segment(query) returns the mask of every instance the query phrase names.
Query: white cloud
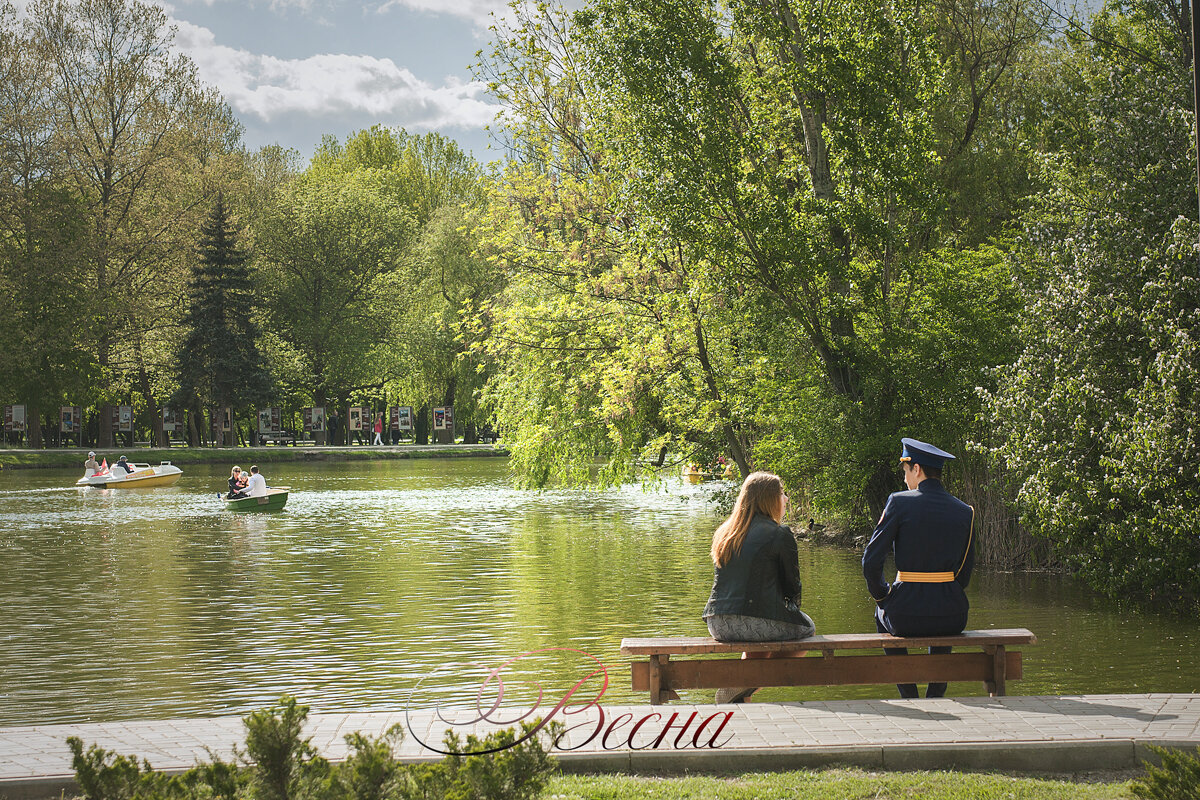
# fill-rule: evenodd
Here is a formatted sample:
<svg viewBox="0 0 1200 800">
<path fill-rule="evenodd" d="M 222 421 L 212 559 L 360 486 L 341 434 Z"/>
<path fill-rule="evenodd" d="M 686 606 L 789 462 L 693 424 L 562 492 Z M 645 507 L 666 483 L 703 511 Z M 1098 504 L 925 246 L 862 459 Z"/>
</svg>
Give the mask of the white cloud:
<svg viewBox="0 0 1200 800">
<path fill-rule="evenodd" d="M 452 15 L 470 20 L 481 26 L 486 26 L 489 14 L 494 12 L 499 16 L 508 10 L 508 0 L 387 0 L 378 8 L 381 13 L 395 7 L 400 7 L 427 13 Z"/>
<path fill-rule="evenodd" d="M 466 82 L 451 76 L 439 87 L 419 79 L 409 70 L 395 64 L 391 59 L 349 54 L 320 54 L 298 59 L 282 59 L 217 44 L 211 30 L 178 20 L 177 45 L 196 62 L 202 80 L 216 87 L 237 112 L 267 121 L 296 113 L 317 117 L 366 114 L 384 124 L 402 126 L 408 129 L 480 128 L 491 121 L 499 107 L 486 98 L 484 85 L 477 81 Z"/>
</svg>

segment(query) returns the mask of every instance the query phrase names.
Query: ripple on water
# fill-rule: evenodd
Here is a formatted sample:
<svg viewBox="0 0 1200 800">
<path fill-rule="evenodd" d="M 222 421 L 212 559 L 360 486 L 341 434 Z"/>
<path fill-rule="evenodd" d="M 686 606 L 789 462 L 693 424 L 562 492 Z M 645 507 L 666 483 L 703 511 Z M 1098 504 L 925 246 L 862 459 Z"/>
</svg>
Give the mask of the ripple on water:
<svg viewBox="0 0 1200 800">
<path fill-rule="evenodd" d="M 240 713 L 266 705 L 287 691 L 323 711 L 467 703 L 477 692 L 481 669 L 449 665 L 492 664 L 547 647 L 584 650 L 610 667 L 609 702 L 645 700 L 631 693 L 618 642 L 627 635 L 704 634 L 700 613 L 712 582 L 707 549 L 716 520 L 705 486 L 623 487 L 605 492 L 513 490 L 500 459 L 270 465 L 268 482 L 294 487 L 286 510 L 277 514 L 232 514 L 216 500 L 227 470 L 190 466 L 175 488 L 133 491 L 62 488 L 77 476 L 50 472 L 0 476 L 0 725 Z M 1042 643 L 1027 650 L 1023 692 L 1196 691 L 1196 678 L 1187 657 L 1199 640 L 1196 622 L 1113 612 L 1064 577 L 981 574 L 971 588 L 973 627 L 1030 627 Z M 872 631 L 856 553 L 800 545 L 805 605 L 823 631 Z M 557 650 L 524 659 L 510 666 L 506 692 L 562 692 L 586 673 L 580 654 Z M 764 690 L 764 699 L 891 696 L 887 687 Z M 1105 644 L 1118 637 L 1129 645 L 1116 661 Z M 976 686 L 951 689 L 976 694 Z"/>
</svg>

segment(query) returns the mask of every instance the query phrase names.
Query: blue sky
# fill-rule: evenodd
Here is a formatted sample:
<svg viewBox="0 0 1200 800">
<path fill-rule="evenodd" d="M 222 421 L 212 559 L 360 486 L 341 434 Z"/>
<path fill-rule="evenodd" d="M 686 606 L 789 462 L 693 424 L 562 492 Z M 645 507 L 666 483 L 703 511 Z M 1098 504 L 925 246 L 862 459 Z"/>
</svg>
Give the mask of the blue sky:
<svg viewBox="0 0 1200 800">
<path fill-rule="evenodd" d="M 489 12 L 503 13 L 505 0 L 233 0 L 173 0 L 161 4 L 177 28 L 176 45 L 196 62 L 202 81 L 221 91 L 245 127 L 244 141 L 252 149 L 274 143 L 295 149 L 307 161 L 324 133 L 343 139 L 349 134 L 378 123 L 418 133 L 435 130 L 454 139 L 484 163 L 499 157 L 496 150 L 489 151 L 485 127 L 499 109 L 470 71 L 477 51 L 488 46 Z"/>
</svg>

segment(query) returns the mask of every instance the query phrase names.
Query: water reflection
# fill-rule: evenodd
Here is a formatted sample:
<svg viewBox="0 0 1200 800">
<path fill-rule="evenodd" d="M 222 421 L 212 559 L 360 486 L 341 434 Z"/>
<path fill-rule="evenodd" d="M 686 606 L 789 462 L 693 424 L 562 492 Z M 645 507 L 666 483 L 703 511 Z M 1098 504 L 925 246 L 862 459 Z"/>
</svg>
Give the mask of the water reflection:
<svg viewBox="0 0 1200 800">
<path fill-rule="evenodd" d="M 668 491 L 520 492 L 508 487 L 505 465 L 498 459 L 270 465 L 267 481 L 294 487 L 286 512 L 275 514 L 231 514 L 215 500 L 227 472 L 224 467 L 190 467 L 176 487 L 150 490 L 63 490 L 76 475 L 38 471 L 0 475 L 0 686 L 0 725 L 242 713 L 290 692 L 322 711 L 400 706 L 409 696 L 416 705 L 465 704 L 473 699 L 478 672 L 448 669 L 423 682 L 421 678 L 451 662 L 496 664 L 519 653 L 547 648 L 579 648 L 611 666 L 608 702 L 645 701 L 628 690 L 628 664 L 618 653 L 623 635 L 703 635 L 700 613 L 712 581 L 707 546 L 717 520 L 700 487 L 671 486 Z M 971 590 L 973 627 L 1030 627 L 1041 643 L 1026 651 L 1026 679 L 1009 688 L 1026 693 L 1196 691 L 1200 686 L 1187 658 L 1200 639 L 1195 622 L 1107 610 L 1069 580 L 1047 575 L 981 574 Z M 854 552 L 801 545 L 804 605 L 825 632 L 872 631 L 871 610 Z M 581 677 L 578 655 L 553 649 L 513 666 L 514 677 L 559 693 Z M 763 700 L 891 696 L 886 686 L 765 690 Z M 950 693 L 976 694 L 979 687 L 963 685 Z"/>
</svg>

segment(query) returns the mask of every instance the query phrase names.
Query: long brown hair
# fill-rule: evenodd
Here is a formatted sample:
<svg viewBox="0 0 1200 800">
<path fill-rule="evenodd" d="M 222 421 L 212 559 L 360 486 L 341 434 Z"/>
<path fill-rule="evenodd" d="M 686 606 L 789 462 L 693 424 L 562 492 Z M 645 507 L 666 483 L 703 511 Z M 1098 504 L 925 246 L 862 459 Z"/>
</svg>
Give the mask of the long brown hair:
<svg viewBox="0 0 1200 800">
<path fill-rule="evenodd" d="M 711 551 L 712 560 L 716 566 L 724 566 L 740 550 L 753 517 L 757 513 L 764 513 L 779 522 L 780 502 L 783 491 L 782 481 L 777 475 L 767 472 L 754 472 L 747 476 L 743 483 L 731 514 L 715 531 Z"/>
</svg>

